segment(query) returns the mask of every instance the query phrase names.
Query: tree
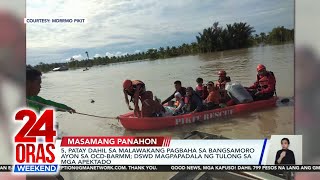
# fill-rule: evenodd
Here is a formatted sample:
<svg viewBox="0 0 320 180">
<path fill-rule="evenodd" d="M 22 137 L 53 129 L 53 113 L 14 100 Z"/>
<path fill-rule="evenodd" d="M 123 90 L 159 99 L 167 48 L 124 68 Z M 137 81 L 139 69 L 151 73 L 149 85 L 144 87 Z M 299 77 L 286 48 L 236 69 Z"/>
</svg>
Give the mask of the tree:
<svg viewBox="0 0 320 180">
<path fill-rule="evenodd" d="M 184 43 L 177 47 L 174 46 L 160 47 L 159 50 L 155 49 L 149 49 L 145 52 L 140 52 L 133 54 L 126 54 L 121 56 L 117 56 L 107 57 L 109 56 L 95 58 L 90 60 L 88 52 L 86 50 L 87 60 L 78 61 L 71 57 L 69 62 L 63 63 L 58 63 L 46 64 L 42 62 L 34 67 L 43 72 L 51 71 L 54 67 L 67 66 L 73 68 L 85 67 L 97 65 L 104 65 L 112 63 L 132 61 L 139 60 L 150 59 L 150 60 L 162 58 L 167 58 L 185 55 L 201 53 L 207 53 L 216 51 L 220 51 L 232 49 L 245 48 L 249 47 L 255 44 L 266 43 L 277 43 L 292 42 L 294 39 L 294 29 L 287 29 L 282 26 L 274 28 L 267 34 L 263 32 L 259 34 L 253 34 L 255 31 L 253 27 L 244 22 L 236 22 L 232 24 L 228 24 L 224 27 L 220 26 L 218 22 L 214 22 L 210 27 L 204 29 L 196 35 L 196 42 L 192 42 L 191 44 Z"/>
<path fill-rule="evenodd" d="M 269 34 L 268 41 L 271 43 L 278 43 L 289 42 L 294 40 L 294 30 L 287 29 L 282 26 L 281 27 L 277 27 L 272 30 Z"/>
</svg>

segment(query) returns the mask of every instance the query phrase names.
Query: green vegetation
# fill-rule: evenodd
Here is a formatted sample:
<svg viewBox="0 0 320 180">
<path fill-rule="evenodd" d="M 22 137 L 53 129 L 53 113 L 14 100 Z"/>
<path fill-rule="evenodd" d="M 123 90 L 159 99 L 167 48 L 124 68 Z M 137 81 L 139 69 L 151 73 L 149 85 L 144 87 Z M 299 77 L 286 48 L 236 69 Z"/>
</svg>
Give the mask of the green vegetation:
<svg viewBox="0 0 320 180">
<path fill-rule="evenodd" d="M 253 27 L 246 23 L 241 23 L 227 24 L 225 28 L 221 27 L 217 21 L 212 26 L 205 29 L 196 36 L 196 42 L 189 44 L 183 44 L 177 47 L 173 46 L 161 47 L 158 49 L 150 49 L 146 52 L 142 52 L 115 57 L 108 57 L 108 56 L 89 59 L 88 53 L 86 52 L 88 59 L 79 61 L 72 59 L 68 62 L 64 63 L 54 63 L 50 64 L 40 63 L 34 67 L 44 72 L 50 71 L 54 68 L 62 66 L 66 66 L 70 68 L 90 67 L 97 65 L 104 65 L 112 63 L 132 61 L 148 59 L 151 60 L 168 58 L 187 55 L 192 55 L 202 53 L 207 53 L 233 49 L 246 48 L 262 44 L 277 44 L 289 42 L 294 42 L 294 29 L 287 29 L 283 27 L 277 27 L 267 34 L 263 32 L 259 34 L 253 34 L 255 31 Z"/>
<path fill-rule="evenodd" d="M 254 44 L 262 44 L 260 43 L 269 44 L 279 44 L 289 42 L 293 42 L 294 40 L 294 29 L 287 29 L 282 26 L 280 27 L 273 28 L 273 30 L 267 34 L 263 32 L 259 35 L 257 34 L 253 37 L 254 41 Z"/>
</svg>

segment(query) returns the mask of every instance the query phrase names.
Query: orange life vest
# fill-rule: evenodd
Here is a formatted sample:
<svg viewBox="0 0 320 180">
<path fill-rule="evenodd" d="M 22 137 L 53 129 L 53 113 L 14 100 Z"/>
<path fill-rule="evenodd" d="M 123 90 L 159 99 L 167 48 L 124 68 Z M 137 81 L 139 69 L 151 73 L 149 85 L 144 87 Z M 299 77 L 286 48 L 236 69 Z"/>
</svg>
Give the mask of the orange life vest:
<svg viewBox="0 0 320 180">
<path fill-rule="evenodd" d="M 263 88 L 264 87 L 268 85 L 268 83 L 269 79 L 265 76 L 259 79 L 259 86 Z"/>
<path fill-rule="evenodd" d="M 174 106 L 177 107 L 181 104 L 180 103 L 179 101 L 175 101 Z"/>
<path fill-rule="evenodd" d="M 270 87 L 271 87 L 272 92 L 273 91 L 275 91 L 276 79 L 273 72 L 269 71 L 267 75 L 263 76 L 259 76 L 259 75 L 257 76 L 258 84 L 258 88 L 262 90 L 266 89 Z"/>
<path fill-rule="evenodd" d="M 218 90 L 220 94 L 221 98 L 222 101 L 226 99 L 228 97 L 227 90 L 226 92 L 225 88 L 227 81 L 219 82 L 221 81 L 216 81 L 215 84 L 215 86 Z"/>
<path fill-rule="evenodd" d="M 227 82 L 226 81 L 220 82 L 221 81 L 216 81 L 215 83 L 215 87 L 218 89 L 224 90 Z"/>
</svg>

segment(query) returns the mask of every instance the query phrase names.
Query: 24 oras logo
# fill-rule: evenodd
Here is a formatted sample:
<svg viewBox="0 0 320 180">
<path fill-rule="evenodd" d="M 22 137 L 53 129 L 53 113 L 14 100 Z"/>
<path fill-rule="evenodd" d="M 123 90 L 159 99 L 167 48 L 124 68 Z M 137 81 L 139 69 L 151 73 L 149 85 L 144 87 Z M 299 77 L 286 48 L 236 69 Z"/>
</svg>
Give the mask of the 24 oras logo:
<svg viewBox="0 0 320 180">
<path fill-rule="evenodd" d="M 22 121 L 24 125 L 22 127 L 18 132 L 14 138 L 15 150 L 15 165 L 12 172 L 19 173 L 35 174 L 44 173 L 58 173 L 58 164 L 56 160 L 55 153 L 55 138 L 57 135 L 55 128 L 55 121 L 54 110 L 50 109 L 46 109 L 43 113 L 39 115 L 34 111 L 30 109 L 20 109 L 15 115 L 15 121 Z M 37 140 L 37 138 L 42 138 L 41 144 Z"/>
</svg>

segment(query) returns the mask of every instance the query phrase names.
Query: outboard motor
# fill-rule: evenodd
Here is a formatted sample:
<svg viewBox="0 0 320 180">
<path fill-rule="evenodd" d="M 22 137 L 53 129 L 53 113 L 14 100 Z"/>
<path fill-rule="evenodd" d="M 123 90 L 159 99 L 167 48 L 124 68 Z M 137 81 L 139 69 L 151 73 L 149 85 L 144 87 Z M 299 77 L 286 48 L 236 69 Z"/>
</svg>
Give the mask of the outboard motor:
<svg viewBox="0 0 320 180">
<path fill-rule="evenodd" d="M 252 96 L 249 93 L 240 83 L 227 83 L 225 88 L 227 91 L 229 95 L 236 103 L 236 104 L 240 104 L 252 102 L 253 100 Z"/>
</svg>

